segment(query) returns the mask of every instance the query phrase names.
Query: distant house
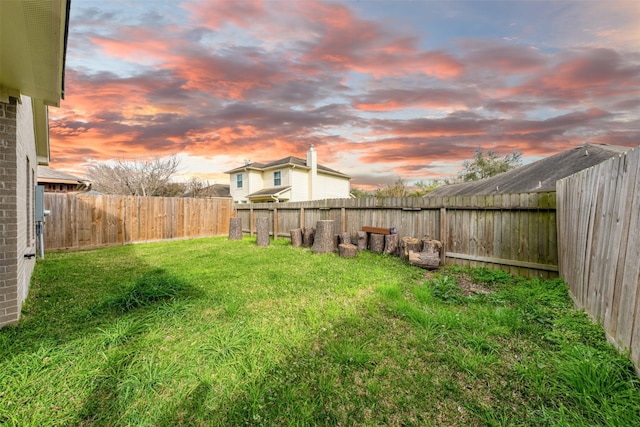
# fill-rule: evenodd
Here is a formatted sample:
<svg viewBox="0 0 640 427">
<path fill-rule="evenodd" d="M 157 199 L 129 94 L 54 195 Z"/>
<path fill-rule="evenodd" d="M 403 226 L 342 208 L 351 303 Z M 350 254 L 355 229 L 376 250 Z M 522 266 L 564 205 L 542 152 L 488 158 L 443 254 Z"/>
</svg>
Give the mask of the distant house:
<svg viewBox="0 0 640 427">
<path fill-rule="evenodd" d="M 91 182 L 61 171 L 56 170 L 46 166 L 39 165 L 37 171 L 37 179 L 38 185 L 43 185 L 45 192 L 65 193 L 80 192 L 85 192 L 91 190 Z"/>
<path fill-rule="evenodd" d="M 627 152 L 631 147 L 602 144 L 595 144 L 587 143 L 580 146 L 514 169 L 486 179 L 442 186 L 429 193 L 424 197 L 447 196 L 462 196 L 555 191 L 557 181 L 600 163 L 610 158 Z"/>
<path fill-rule="evenodd" d="M 64 93 L 64 69 L 66 50 L 69 0 L 34 1 L 30 0 L 0 0 L 0 191 L 1 195 L 0 214 L 2 221 L 0 229 L 0 327 L 18 321 L 23 303 L 27 296 L 31 277 L 35 264 L 36 243 L 35 224 L 35 190 L 37 165 L 46 165 L 49 161 L 48 106 L 59 106 Z"/>
<path fill-rule="evenodd" d="M 230 193 L 235 202 L 243 203 L 250 202 L 285 202 L 306 201 L 350 197 L 350 176 L 321 165 L 317 164 L 317 153 L 312 144 L 305 159 L 291 156 L 265 163 L 252 162 L 226 172 L 230 177 Z"/>
</svg>

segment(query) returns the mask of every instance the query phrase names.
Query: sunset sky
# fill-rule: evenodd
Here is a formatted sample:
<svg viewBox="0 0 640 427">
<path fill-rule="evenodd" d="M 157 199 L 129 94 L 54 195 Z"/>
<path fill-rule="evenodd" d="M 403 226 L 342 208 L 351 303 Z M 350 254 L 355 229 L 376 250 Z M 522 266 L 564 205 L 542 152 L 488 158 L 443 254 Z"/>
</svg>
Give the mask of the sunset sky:
<svg viewBox="0 0 640 427">
<path fill-rule="evenodd" d="M 505 154 L 520 150 L 526 163 L 587 142 L 640 146 L 640 1 L 493 1 L 361 0 L 357 1 L 143 0 L 72 0 L 71 5 L 64 100 L 60 109 L 50 108 L 51 167 L 81 175 L 90 164 L 111 159 L 137 159 L 178 154 L 181 159 L 181 179 L 193 175 L 213 183 L 229 183 L 224 171 L 243 165 L 244 159 L 263 162 L 292 155 L 302 157 L 313 143 L 320 163 L 352 176 L 352 186 L 370 189 L 402 178 L 410 182 L 456 175 L 463 160 L 471 157 L 478 146 Z"/>
</svg>

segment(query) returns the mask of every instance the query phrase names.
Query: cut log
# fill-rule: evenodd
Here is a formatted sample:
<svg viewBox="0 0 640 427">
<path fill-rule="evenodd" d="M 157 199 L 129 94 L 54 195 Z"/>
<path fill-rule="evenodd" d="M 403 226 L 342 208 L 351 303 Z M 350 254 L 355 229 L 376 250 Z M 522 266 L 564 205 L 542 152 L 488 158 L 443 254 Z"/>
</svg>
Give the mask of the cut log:
<svg viewBox="0 0 640 427">
<path fill-rule="evenodd" d="M 409 259 L 409 251 L 420 252 L 421 248 L 420 244 L 420 240 L 414 237 L 406 236 L 401 239 L 400 244 L 400 257 L 404 259 Z"/>
<path fill-rule="evenodd" d="M 363 231 L 358 231 L 357 234 L 357 245 L 358 251 L 363 251 L 367 249 L 368 243 L 368 236 L 367 232 Z"/>
<path fill-rule="evenodd" d="M 340 238 L 340 243 L 343 244 L 351 244 L 351 236 L 349 232 L 343 232 L 339 234 Z"/>
<path fill-rule="evenodd" d="M 350 244 L 345 244 L 343 243 L 338 246 L 338 251 L 340 256 L 343 257 L 347 257 L 349 258 L 354 257 L 357 255 L 358 249 L 356 245 Z"/>
<path fill-rule="evenodd" d="M 386 235 L 372 233 L 369 238 L 369 248 L 371 252 L 376 253 L 383 253 L 384 249 L 384 236 Z"/>
<path fill-rule="evenodd" d="M 234 217 L 230 219 L 229 233 L 228 240 L 242 240 L 243 235 L 242 234 L 242 225 L 241 218 L 239 217 Z"/>
<path fill-rule="evenodd" d="M 316 230 L 313 244 L 312 249 L 314 253 L 328 253 L 334 251 L 333 227 L 334 221 L 332 220 L 319 220 L 316 224 Z"/>
<path fill-rule="evenodd" d="M 385 247 L 384 252 L 385 254 L 394 255 L 394 256 L 398 254 L 398 235 L 396 234 L 387 234 L 389 235 L 385 235 Z"/>
<path fill-rule="evenodd" d="M 440 256 L 438 252 L 414 252 L 413 250 L 409 250 L 408 258 L 410 264 L 418 266 L 429 270 L 433 270 L 438 268 L 440 263 Z"/>
<path fill-rule="evenodd" d="M 259 217 L 255 219 L 256 223 L 256 233 L 257 235 L 256 242 L 258 246 L 267 246 L 270 244 L 269 231 L 269 217 Z"/>
<path fill-rule="evenodd" d="M 291 242 L 291 243 L 293 247 L 298 247 L 302 246 L 302 242 L 303 238 L 302 239 L 303 232 L 302 234 L 302 229 L 298 228 L 290 230 Z"/>
<path fill-rule="evenodd" d="M 303 246 L 307 247 L 311 247 L 313 245 L 314 241 L 315 229 L 311 227 L 305 227 L 303 230 Z"/>
</svg>

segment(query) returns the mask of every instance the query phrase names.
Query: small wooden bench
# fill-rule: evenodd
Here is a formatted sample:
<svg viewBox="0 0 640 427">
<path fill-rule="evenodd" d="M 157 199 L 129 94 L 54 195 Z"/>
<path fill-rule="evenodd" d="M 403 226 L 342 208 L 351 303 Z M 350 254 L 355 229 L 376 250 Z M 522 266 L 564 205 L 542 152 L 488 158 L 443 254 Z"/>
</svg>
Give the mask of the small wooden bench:
<svg viewBox="0 0 640 427">
<path fill-rule="evenodd" d="M 388 228 L 380 227 L 362 226 L 362 231 L 369 233 L 386 235 L 393 234 L 397 234 L 397 229 L 394 227 Z"/>
</svg>

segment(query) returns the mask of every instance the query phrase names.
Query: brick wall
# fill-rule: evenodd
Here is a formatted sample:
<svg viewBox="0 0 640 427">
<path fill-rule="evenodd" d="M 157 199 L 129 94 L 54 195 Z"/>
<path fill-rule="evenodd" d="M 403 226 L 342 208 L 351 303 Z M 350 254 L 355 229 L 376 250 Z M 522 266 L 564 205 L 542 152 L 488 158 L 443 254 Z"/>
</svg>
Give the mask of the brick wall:
<svg viewBox="0 0 640 427">
<path fill-rule="evenodd" d="M 35 253 L 35 236 L 32 230 L 33 224 L 33 175 L 37 164 L 33 126 L 33 115 L 30 98 L 23 96 L 19 102 L 11 97 L 8 103 L 0 102 L 0 327 L 8 323 L 15 323 L 19 318 L 22 304 L 28 293 L 30 279 L 35 263 L 35 258 L 25 258 L 25 254 Z"/>
</svg>

